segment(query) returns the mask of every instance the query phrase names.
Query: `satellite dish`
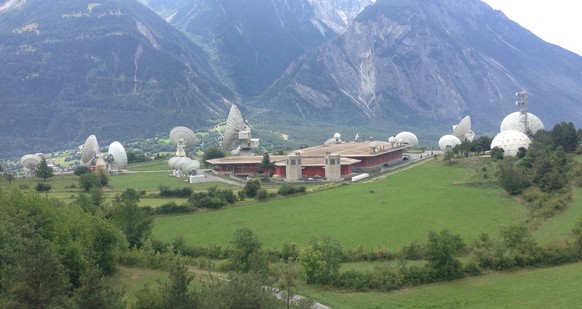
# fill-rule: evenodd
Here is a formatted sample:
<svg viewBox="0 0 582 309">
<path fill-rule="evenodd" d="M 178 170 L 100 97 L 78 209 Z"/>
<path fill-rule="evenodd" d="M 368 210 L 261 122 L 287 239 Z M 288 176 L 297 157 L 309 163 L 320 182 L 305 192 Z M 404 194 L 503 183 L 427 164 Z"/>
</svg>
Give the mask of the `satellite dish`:
<svg viewBox="0 0 582 309">
<path fill-rule="evenodd" d="M 418 145 L 418 139 L 414 133 L 404 131 L 396 135 L 395 139 L 395 143 L 400 144 L 413 146 L 414 147 Z"/>
<path fill-rule="evenodd" d="M 25 170 L 31 172 L 39 165 L 42 159 L 40 156 L 33 154 L 27 154 L 20 159 L 20 163 Z"/>
<path fill-rule="evenodd" d="M 194 132 L 190 129 L 186 127 L 182 126 L 174 127 L 170 132 L 170 138 L 173 144 L 177 146 L 176 156 L 181 157 L 185 157 L 186 155 L 184 148 L 190 147 L 194 145 L 196 141 L 196 137 Z"/>
<path fill-rule="evenodd" d="M 237 148 L 232 150 L 231 153 L 234 157 L 235 156 L 239 154 L 241 150 L 241 149 L 242 148 L 238 147 Z"/>
<path fill-rule="evenodd" d="M 222 142 L 223 151 L 229 150 L 228 149 L 238 137 L 238 132 L 245 131 L 246 127 L 241 113 L 239 109 L 233 104 L 230 109 L 226 125 Z"/>
<path fill-rule="evenodd" d="M 354 141 L 358 141 L 359 139 L 359 133 L 356 133 L 354 140 Z"/>
<path fill-rule="evenodd" d="M 127 154 L 122 144 L 117 141 L 115 141 L 109 145 L 108 150 L 107 162 L 108 162 L 110 170 L 119 170 L 127 167 L 128 161 Z"/>
<path fill-rule="evenodd" d="M 89 165 L 94 158 L 95 158 L 99 151 L 99 147 L 96 136 L 94 135 L 90 135 L 86 140 L 81 149 L 81 163 L 84 165 Z"/>
<path fill-rule="evenodd" d="M 473 131 L 471 129 L 471 120 L 470 116 L 466 116 L 460 121 L 458 125 L 454 125 L 452 135 L 456 136 L 460 141 L 473 141 L 475 135 Z"/>
<path fill-rule="evenodd" d="M 454 135 L 445 135 L 440 138 L 439 143 L 439 148 L 443 151 L 447 151 L 453 149 L 456 145 L 460 145 L 461 144 L 461 140 L 457 137 Z"/>
<path fill-rule="evenodd" d="M 394 136 L 390 136 L 388 139 L 388 143 L 389 142 L 393 144 L 394 144 L 396 140 Z"/>
<path fill-rule="evenodd" d="M 336 132 L 334 135 L 335 142 L 337 143 L 341 143 L 341 134 Z"/>
<path fill-rule="evenodd" d="M 375 152 L 376 151 L 377 143 L 376 141 L 371 141 L 369 145 L 372 150 L 372 152 Z"/>
</svg>

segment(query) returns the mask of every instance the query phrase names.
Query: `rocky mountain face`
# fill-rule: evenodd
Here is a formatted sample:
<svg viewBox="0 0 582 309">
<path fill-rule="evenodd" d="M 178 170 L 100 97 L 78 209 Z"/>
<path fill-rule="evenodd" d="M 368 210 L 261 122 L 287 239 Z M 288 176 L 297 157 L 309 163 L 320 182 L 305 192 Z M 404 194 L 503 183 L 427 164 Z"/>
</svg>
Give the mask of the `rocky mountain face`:
<svg viewBox="0 0 582 309">
<path fill-rule="evenodd" d="M 581 126 L 582 104 L 582 58 L 557 46 L 546 43 L 528 31 L 478 0 L 457 1 L 453 0 L 411 1 L 378 0 L 375 5 L 367 7 L 342 35 L 323 44 L 293 63 L 278 81 L 257 102 L 269 102 L 272 106 L 291 114 L 299 115 L 308 121 L 365 123 L 380 120 L 420 127 L 448 127 L 467 115 L 471 115 L 476 132 L 496 132 L 504 116 L 516 110 L 514 92 L 525 88 L 530 94 L 530 111 L 536 114 L 549 125 L 563 120 L 572 121 Z"/>
<path fill-rule="evenodd" d="M 297 139 L 312 137 L 325 126 L 333 130 L 340 125 L 351 127 L 369 126 L 386 133 L 386 127 L 438 131 L 435 135 L 443 135 L 465 115 L 470 115 L 477 133 L 495 134 L 504 115 L 516 110 L 514 92 L 524 89 L 530 93 L 530 111 L 542 119 L 548 128 L 561 120 L 572 121 L 579 128 L 582 123 L 582 57 L 543 41 L 479 0 L 377 0 L 374 4 L 369 0 L 95 0 L 88 1 L 0 0 L 0 155 L 74 146 L 92 133 L 106 140 L 148 137 L 167 132 L 177 124 L 201 129 L 225 119 L 231 101 L 240 105 L 246 118 L 256 117 L 255 126 L 268 131 L 286 126 L 296 130 Z"/>
<path fill-rule="evenodd" d="M 143 0 L 141 1 L 157 12 L 171 24 L 185 33 L 195 42 L 204 48 L 220 76 L 237 91 L 246 96 L 255 96 L 260 94 L 280 76 L 291 62 L 314 47 L 344 31 L 359 12 L 368 5 L 373 3 L 369 0 L 281 0 L 277 1 L 249 0 L 224 1 L 216 0 Z"/>
<path fill-rule="evenodd" d="M 233 98 L 233 93 L 216 77 L 205 53 L 185 36 L 143 5 L 133 0 L 117 1 L 112 0 L 84 1 L 0 0 L 0 100 L 0 152 L 9 153 L 17 148 L 43 152 L 58 145 L 60 149 L 69 143 L 80 143 L 90 134 L 96 134 L 106 140 L 153 136 L 161 132 L 168 132 L 174 125 L 186 123 L 204 124 L 214 117 L 227 113 L 229 106 L 224 102 Z"/>
</svg>

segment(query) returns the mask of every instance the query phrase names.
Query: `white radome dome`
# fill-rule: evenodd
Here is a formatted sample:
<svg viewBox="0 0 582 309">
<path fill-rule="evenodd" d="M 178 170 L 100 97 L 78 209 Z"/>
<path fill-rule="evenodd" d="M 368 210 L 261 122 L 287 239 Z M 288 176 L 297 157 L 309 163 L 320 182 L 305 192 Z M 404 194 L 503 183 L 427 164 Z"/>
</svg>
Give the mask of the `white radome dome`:
<svg viewBox="0 0 582 309">
<path fill-rule="evenodd" d="M 505 117 L 502 122 L 500 126 L 500 131 L 502 132 L 510 130 L 516 130 L 527 134 L 527 132 L 522 132 L 524 131 L 523 126 L 525 119 L 524 115 L 519 112 L 514 112 Z M 541 120 L 537 116 L 533 114 L 528 112 L 527 115 L 528 126 L 528 130 L 533 134 L 540 130 L 544 130 L 544 126 Z"/>
<path fill-rule="evenodd" d="M 520 147 L 528 148 L 531 143 L 530 138 L 520 131 L 516 130 L 508 130 L 502 132 L 495 136 L 491 144 L 491 149 L 498 147 L 504 149 L 504 156 L 516 156 L 517 152 Z"/>
<path fill-rule="evenodd" d="M 446 151 L 453 148 L 457 145 L 458 145 L 462 144 L 459 138 L 453 135 L 445 135 L 440 138 L 439 143 L 439 147 L 442 151 Z"/>
<path fill-rule="evenodd" d="M 418 145 L 418 139 L 414 133 L 408 132 L 405 131 L 400 133 L 395 136 L 395 142 L 398 144 L 407 144 L 414 147 Z"/>
</svg>

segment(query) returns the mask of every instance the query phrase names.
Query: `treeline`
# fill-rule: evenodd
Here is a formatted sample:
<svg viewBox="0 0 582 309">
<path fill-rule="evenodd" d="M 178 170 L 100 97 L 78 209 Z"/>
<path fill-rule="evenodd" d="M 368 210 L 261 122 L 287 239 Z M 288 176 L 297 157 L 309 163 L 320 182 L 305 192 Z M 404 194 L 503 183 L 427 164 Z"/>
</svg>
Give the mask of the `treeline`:
<svg viewBox="0 0 582 309">
<path fill-rule="evenodd" d="M 573 160 L 569 154 L 577 151 L 582 132 L 575 129 L 572 123 L 558 123 L 551 131 L 540 131 L 536 132 L 528 149 L 521 148 L 516 157 L 503 157 L 503 149 L 492 150 L 492 156 L 500 160 L 498 164 L 497 178 L 501 187 L 505 189 L 508 193 L 514 195 L 523 194 L 523 198 L 530 212 L 530 221 L 540 221 L 552 216 L 566 209 L 572 198 L 572 186 L 582 186 L 582 168 L 578 162 Z"/>
</svg>

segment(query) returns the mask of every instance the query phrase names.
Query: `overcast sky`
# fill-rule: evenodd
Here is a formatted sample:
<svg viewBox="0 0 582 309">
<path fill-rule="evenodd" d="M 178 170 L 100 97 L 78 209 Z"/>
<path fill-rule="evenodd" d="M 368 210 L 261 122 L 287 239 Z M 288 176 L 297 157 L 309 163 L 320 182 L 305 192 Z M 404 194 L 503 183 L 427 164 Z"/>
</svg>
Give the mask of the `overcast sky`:
<svg viewBox="0 0 582 309">
<path fill-rule="evenodd" d="M 546 41 L 560 46 L 576 53 L 582 56 L 582 1 L 578 0 L 482 0 L 493 8 L 502 11 L 510 19 L 516 22 L 536 35 Z"/>
</svg>

